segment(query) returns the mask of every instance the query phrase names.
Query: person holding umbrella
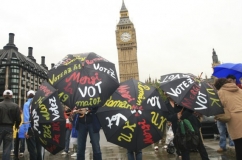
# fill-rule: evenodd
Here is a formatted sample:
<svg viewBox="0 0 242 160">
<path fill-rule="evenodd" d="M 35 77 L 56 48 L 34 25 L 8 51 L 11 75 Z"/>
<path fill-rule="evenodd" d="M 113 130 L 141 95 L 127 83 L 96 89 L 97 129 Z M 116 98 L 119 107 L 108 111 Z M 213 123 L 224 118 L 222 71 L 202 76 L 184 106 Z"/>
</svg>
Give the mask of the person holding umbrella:
<svg viewBox="0 0 242 160">
<path fill-rule="evenodd" d="M 171 122 L 172 124 L 172 129 L 174 134 L 176 133 L 178 125 L 177 124 L 178 120 L 188 119 L 191 123 L 195 131 L 195 132 L 199 134 L 199 141 L 198 150 L 202 159 L 203 160 L 209 160 L 207 152 L 203 144 L 199 130 L 199 126 L 197 118 L 193 115 L 193 111 L 185 108 L 176 104 L 168 95 L 169 94 L 164 93 L 167 97 L 166 103 L 169 114 L 167 118 L 167 120 Z M 177 153 L 180 158 L 181 155 L 182 160 L 190 160 L 190 150 L 181 150 L 177 149 Z"/>
<path fill-rule="evenodd" d="M 77 145 L 78 143 L 77 150 L 77 160 L 85 160 L 85 154 L 86 146 L 87 134 L 89 134 L 92 146 L 93 152 L 93 160 L 102 160 L 102 155 L 100 147 L 100 142 L 99 144 L 100 138 L 100 134 L 99 132 L 101 127 L 96 115 L 96 110 L 97 112 L 98 107 L 92 107 L 94 108 L 89 107 L 91 108 L 82 108 L 78 110 L 74 110 L 73 112 L 80 113 L 81 115 L 79 119 L 79 123 L 76 124 L 77 130 L 78 130 Z"/>
<path fill-rule="evenodd" d="M 242 90 L 237 87 L 235 83 L 232 83 L 227 80 L 229 79 L 221 78 L 216 81 L 214 85 L 218 92 L 219 97 L 224 107 L 230 114 L 231 119 L 227 122 L 227 128 L 232 140 L 234 141 L 235 147 L 236 158 L 237 160 L 241 160 L 242 158 L 242 151 L 241 153 L 242 147 L 242 129 L 241 131 L 242 125 L 242 105 L 241 107 L 242 101 Z M 216 120 L 216 115 L 215 118 Z"/>
</svg>

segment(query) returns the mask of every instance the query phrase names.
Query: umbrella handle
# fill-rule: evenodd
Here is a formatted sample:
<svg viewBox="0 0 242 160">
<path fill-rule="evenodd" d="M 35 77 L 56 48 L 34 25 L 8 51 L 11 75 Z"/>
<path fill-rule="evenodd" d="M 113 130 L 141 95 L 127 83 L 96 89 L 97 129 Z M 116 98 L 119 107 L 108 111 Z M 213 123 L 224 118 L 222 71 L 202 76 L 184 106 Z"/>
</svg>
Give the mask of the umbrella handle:
<svg viewBox="0 0 242 160">
<path fill-rule="evenodd" d="M 82 114 L 78 117 L 82 118 L 86 115 L 84 114 Z M 88 111 L 87 109 L 86 114 L 91 111 L 89 109 Z"/>
<path fill-rule="evenodd" d="M 181 113 L 181 115 L 184 109 L 184 106 L 181 111 L 180 111 Z"/>
<path fill-rule="evenodd" d="M 200 79 L 203 73 L 202 71 L 200 75 L 198 78 L 199 79 Z"/>
</svg>

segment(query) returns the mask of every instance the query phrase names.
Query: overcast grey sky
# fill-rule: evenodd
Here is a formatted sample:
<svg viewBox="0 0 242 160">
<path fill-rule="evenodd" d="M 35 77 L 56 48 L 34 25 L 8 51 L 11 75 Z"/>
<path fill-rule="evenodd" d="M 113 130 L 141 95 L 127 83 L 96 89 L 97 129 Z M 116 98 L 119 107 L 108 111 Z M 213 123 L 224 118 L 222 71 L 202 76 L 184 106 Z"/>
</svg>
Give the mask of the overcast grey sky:
<svg viewBox="0 0 242 160">
<path fill-rule="evenodd" d="M 202 72 L 210 77 L 212 73 L 211 62 L 212 64 L 212 49 L 214 48 L 221 62 L 230 62 L 234 63 L 241 62 L 242 52 L 242 0 L 125 0 L 126 6 L 129 12 L 130 18 L 136 29 L 138 62 L 141 82 L 149 77 L 154 78 L 158 78 L 162 75 L 174 72 L 189 72 L 198 75 Z M 41 61 L 41 56 L 46 56 L 46 63 L 49 68 L 51 63 L 56 63 L 60 60 L 67 54 L 87 52 L 94 52 L 115 63 L 118 71 L 118 59 L 115 34 L 116 26 L 119 20 L 119 13 L 123 0 L 43 0 L 39 1 L 27 0 L 2 0 L 0 12 L 0 46 L 1 48 L 8 43 L 8 33 L 15 33 L 15 44 L 23 55 L 28 55 L 28 47 L 33 47 L 33 55 L 39 64 Z"/>
</svg>

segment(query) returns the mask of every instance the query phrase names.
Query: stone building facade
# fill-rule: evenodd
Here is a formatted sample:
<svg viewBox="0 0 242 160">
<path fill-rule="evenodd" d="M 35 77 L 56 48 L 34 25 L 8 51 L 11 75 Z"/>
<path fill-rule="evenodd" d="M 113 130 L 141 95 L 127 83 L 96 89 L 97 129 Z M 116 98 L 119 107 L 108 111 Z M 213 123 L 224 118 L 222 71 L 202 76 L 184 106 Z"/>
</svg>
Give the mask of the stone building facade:
<svg viewBox="0 0 242 160">
<path fill-rule="evenodd" d="M 26 95 L 27 91 L 31 90 L 35 90 L 36 91 L 41 83 L 45 80 L 47 80 L 47 76 L 48 68 L 45 64 L 45 56 L 41 56 L 41 64 L 38 64 L 33 56 L 33 48 L 31 47 L 28 48 L 28 56 L 26 56 L 19 52 L 17 47 L 15 46 L 14 41 L 14 35 L 13 33 L 9 33 L 9 42 L 0 51 L 0 100 L 1 102 L 3 98 L 2 94 L 4 90 L 9 89 L 13 91 L 13 101 L 21 106 L 25 103 L 27 98 Z"/>
</svg>

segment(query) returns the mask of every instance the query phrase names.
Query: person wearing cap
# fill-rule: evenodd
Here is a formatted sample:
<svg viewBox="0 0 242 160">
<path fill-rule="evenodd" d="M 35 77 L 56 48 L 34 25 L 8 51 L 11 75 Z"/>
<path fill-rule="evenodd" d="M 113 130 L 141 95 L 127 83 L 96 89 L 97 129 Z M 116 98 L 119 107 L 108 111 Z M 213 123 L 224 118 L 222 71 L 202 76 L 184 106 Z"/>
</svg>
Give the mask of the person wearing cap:
<svg viewBox="0 0 242 160">
<path fill-rule="evenodd" d="M 21 133 L 19 133 L 20 138 L 21 137 L 24 136 L 26 139 L 27 146 L 29 153 L 30 160 L 43 160 L 44 158 L 44 149 L 36 139 L 35 141 L 35 137 L 31 128 L 30 121 L 30 108 L 32 100 L 35 95 L 35 91 L 31 90 L 27 92 L 27 96 L 28 100 L 25 103 L 23 107 L 23 114 L 24 120 L 22 126 L 20 127 Z M 25 135 L 22 135 L 23 134 Z"/>
<path fill-rule="evenodd" d="M 13 92 L 10 90 L 5 90 L 3 93 L 3 99 L 5 99 L 1 102 L 0 103 L 0 145 L 1 145 L 3 141 L 3 150 L 2 159 L 4 160 L 8 160 L 10 159 L 10 155 L 13 138 L 13 128 L 14 124 L 15 126 L 18 130 L 21 120 L 20 109 L 18 105 L 12 101 Z"/>
</svg>

